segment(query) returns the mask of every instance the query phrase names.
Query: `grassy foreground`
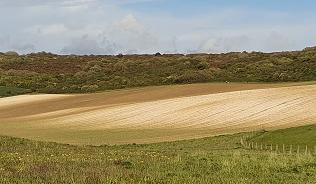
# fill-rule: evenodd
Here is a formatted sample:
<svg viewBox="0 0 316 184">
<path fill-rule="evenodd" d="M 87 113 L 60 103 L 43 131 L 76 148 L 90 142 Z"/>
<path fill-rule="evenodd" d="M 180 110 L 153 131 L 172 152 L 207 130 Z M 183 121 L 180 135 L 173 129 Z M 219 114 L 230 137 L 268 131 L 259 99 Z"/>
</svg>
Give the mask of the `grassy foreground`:
<svg viewBox="0 0 316 184">
<path fill-rule="evenodd" d="M 278 154 L 274 152 L 243 149 L 240 143 L 241 138 L 247 136 L 261 137 L 263 133 L 243 133 L 239 134 L 192 140 L 156 144 L 140 145 L 102 146 L 98 147 L 92 146 L 75 146 L 52 143 L 39 142 L 7 137 L 0 137 L 0 183 L 279 183 L 314 183 L 316 179 L 316 155 Z M 302 127 L 300 133 L 305 134 L 308 142 L 312 140 L 308 135 L 309 129 Z M 288 129 L 283 131 L 291 134 L 293 130 Z M 267 135 L 279 134 L 277 131 Z"/>
</svg>

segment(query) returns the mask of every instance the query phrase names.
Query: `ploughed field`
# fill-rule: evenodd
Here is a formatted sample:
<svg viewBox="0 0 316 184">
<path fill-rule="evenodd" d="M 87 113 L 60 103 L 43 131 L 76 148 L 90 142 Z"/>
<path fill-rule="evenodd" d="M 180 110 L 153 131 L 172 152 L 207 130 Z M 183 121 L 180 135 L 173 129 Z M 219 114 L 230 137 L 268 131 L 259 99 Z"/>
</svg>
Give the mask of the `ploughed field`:
<svg viewBox="0 0 316 184">
<path fill-rule="evenodd" d="M 49 95 L 45 94 L 33 95 L 26 95 L 4 98 L 0 98 L 0 135 L 10 136 L 72 144 L 89 144 L 93 145 L 110 144 L 141 143 L 147 143 L 197 138 L 222 134 L 293 127 L 316 123 L 316 83 L 259 84 L 226 83 L 210 83 L 204 84 L 152 87 L 112 91 L 102 93 L 79 95 Z"/>
</svg>

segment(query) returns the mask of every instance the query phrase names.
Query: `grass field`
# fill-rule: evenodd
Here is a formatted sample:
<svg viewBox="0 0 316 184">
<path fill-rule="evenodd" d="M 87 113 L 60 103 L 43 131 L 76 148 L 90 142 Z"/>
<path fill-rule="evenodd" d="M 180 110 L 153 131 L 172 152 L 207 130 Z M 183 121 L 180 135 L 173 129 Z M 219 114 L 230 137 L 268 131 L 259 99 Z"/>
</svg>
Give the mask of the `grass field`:
<svg viewBox="0 0 316 184">
<path fill-rule="evenodd" d="M 284 144 L 288 146 L 291 145 L 296 149 L 298 145 L 301 146 L 302 151 L 304 151 L 306 145 L 310 150 L 315 151 L 313 146 L 316 146 L 316 125 L 312 125 L 308 126 L 298 127 L 286 129 L 282 129 L 271 132 L 265 132 L 258 136 L 257 136 L 249 141 L 268 144 L 280 145 L 280 146 Z"/>
<path fill-rule="evenodd" d="M 313 148 L 316 144 L 316 114 L 315 110 L 316 86 L 314 82 L 302 83 L 263 84 L 219 83 L 153 87 L 111 91 L 102 93 L 79 95 L 25 95 L 0 99 L 0 183 L 133 183 L 274 183 L 279 184 L 316 183 L 316 153 Z M 309 150 L 306 154 L 302 151 L 298 154 L 294 151 L 290 153 L 286 148 L 285 152 L 267 149 L 250 149 L 242 144 L 242 140 L 252 143 L 268 145 L 300 145 L 302 150 L 306 144 Z M 133 144 L 135 143 L 152 143 L 150 144 Z M 238 132 L 251 132 L 234 134 Z M 214 137 L 220 134 L 228 134 Z M 282 129 L 288 127 L 294 128 Z"/>
<path fill-rule="evenodd" d="M 286 142 L 288 137 L 292 137 L 296 132 L 301 134 L 301 144 L 313 143 L 314 139 L 311 135 L 310 128 L 315 129 L 315 125 L 311 126 L 268 132 L 264 134 L 260 133 L 245 133 L 208 138 L 171 142 L 142 145 L 96 146 L 76 146 L 52 143 L 38 142 L 15 138 L 5 137 L 0 137 L 0 183 L 216 183 L 271 183 L 279 184 L 316 183 L 316 155 L 279 154 L 274 152 L 244 149 L 239 142 L 242 137 L 253 139 L 261 137 L 263 141 L 269 141 L 269 137 L 282 133 L 283 136 L 273 142 Z"/>
<path fill-rule="evenodd" d="M 141 88 L 126 90 L 121 90 L 102 93 L 83 95 L 27 95 L 0 99 L 0 121 L 1 125 L 0 134 L 10 136 L 73 144 L 99 145 L 106 144 L 147 143 L 178 140 L 211 136 L 223 134 L 259 130 L 266 129 L 266 130 L 292 127 L 314 123 L 316 119 L 315 104 L 316 86 L 311 83 L 297 83 L 269 84 L 212 83 L 208 84 L 199 84 L 184 86 L 169 86 Z"/>
</svg>

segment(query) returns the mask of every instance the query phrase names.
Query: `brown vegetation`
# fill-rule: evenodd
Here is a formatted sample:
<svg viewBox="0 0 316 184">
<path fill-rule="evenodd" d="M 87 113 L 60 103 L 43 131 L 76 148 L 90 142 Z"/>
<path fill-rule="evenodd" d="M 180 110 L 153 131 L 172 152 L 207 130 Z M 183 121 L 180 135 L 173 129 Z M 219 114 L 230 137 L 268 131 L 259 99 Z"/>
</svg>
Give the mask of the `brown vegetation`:
<svg viewBox="0 0 316 184">
<path fill-rule="evenodd" d="M 0 54 L 0 86 L 24 88 L 25 89 L 30 89 L 34 92 L 57 93 L 73 93 L 92 92 L 105 90 L 145 86 L 149 86 L 192 83 L 224 81 L 237 82 L 275 82 L 298 81 L 305 81 L 316 80 L 316 48 L 309 48 L 302 51 L 273 53 L 247 52 L 238 53 L 216 54 L 191 54 L 187 55 L 177 54 L 133 55 L 103 56 L 79 56 L 69 55 L 63 56 L 47 53 L 41 53 L 25 55 L 5 54 Z"/>
</svg>

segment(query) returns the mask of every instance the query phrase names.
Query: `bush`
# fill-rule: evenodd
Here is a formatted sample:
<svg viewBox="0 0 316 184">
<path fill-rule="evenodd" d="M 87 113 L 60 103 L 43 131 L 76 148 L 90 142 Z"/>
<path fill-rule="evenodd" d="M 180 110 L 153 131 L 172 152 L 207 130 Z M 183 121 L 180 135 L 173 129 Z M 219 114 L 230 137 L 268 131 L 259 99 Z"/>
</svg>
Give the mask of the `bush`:
<svg viewBox="0 0 316 184">
<path fill-rule="evenodd" d="M 12 53 L 8 55 L 0 55 L 0 85 L 17 87 L 31 89 L 37 92 L 45 92 L 49 91 L 55 93 L 91 92 L 100 90 L 115 89 L 130 87 L 184 83 L 209 82 L 217 81 L 254 82 L 270 82 L 299 81 L 316 80 L 316 51 L 313 49 L 305 49 L 304 51 L 273 53 L 263 53 L 255 52 L 249 53 L 245 52 L 239 53 L 213 54 L 192 54 L 188 55 L 174 54 L 137 55 L 97 56 L 74 56 L 76 55 L 62 56 L 55 55 L 48 53 L 36 53 L 20 56 L 16 54 Z"/>
<path fill-rule="evenodd" d="M 9 51 L 4 54 L 7 56 L 18 56 L 20 55 L 16 52 L 12 51 Z"/>
<path fill-rule="evenodd" d="M 81 90 L 87 92 L 93 92 L 97 90 L 98 90 L 99 86 L 95 84 L 93 85 L 85 85 L 81 87 Z"/>
</svg>

